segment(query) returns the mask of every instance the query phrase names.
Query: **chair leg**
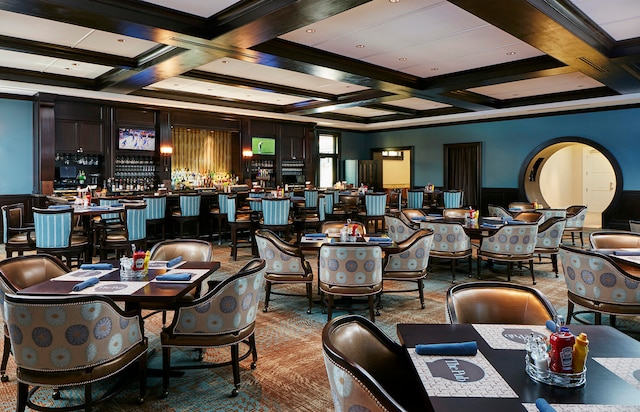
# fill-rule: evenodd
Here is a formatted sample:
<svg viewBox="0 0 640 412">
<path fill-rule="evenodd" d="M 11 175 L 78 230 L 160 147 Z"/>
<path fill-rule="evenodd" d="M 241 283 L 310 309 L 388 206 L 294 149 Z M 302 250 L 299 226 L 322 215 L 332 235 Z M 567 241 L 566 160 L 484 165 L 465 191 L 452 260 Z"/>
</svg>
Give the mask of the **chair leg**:
<svg viewBox="0 0 640 412">
<path fill-rule="evenodd" d="M 334 304 L 334 296 L 331 294 L 329 294 L 328 297 L 327 320 L 328 321 L 330 321 L 332 318 L 332 311 Z"/>
<path fill-rule="evenodd" d="M 24 412 L 27 404 L 29 388 L 28 384 L 20 382 L 18 382 L 17 399 L 16 412 Z"/>
<path fill-rule="evenodd" d="M 471 278 L 472 276 L 472 260 L 473 262 L 472 254 L 470 254 L 468 258 L 468 277 Z"/>
<path fill-rule="evenodd" d="M 480 275 L 481 269 L 481 265 L 482 259 L 479 255 L 477 258 L 477 277 L 479 281 L 481 278 L 481 273 Z"/>
<path fill-rule="evenodd" d="M 579 233 L 580 238 L 581 246 L 584 247 L 583 235 L 583 231 L 581 229 Z"/>
<path fill-rule="evenodd" d="M 454 259 L 450 259 L 450 263 L 452 275 L 452 283 L 455 283 L 455 278 L 456 272 L 455 274 L 456 260 Z"/>
<path fill-rule="evenodd" d="M 161 394 L 161 398 L 166 398 L 168 395 L 168 391 L 170 376 L 170 359 L 171 347 L 163 347 L 162 350 L 163 377 L 163 389 Z"/>
<path fill-rule="evenodd" d="M 308 300 L 309 307 L 308 308 L 307 313 L 310 314 L 311 314 L 312 306 L 313 302 L 312 295 L 312 283 L 310 282 L 306 284 L 306 289 Z"/>
<path fill-rule="evenodd" d="M 139 389 L 139 393 L 140 395 L 138 401 L 139 405 L 143 403 L 146 395 L 147 369 L 147 356 L 146 351 L 138 360 Z"/>
<path fill-rule="evenodd" d="M 374 297 L 373 295 L 369 295 L 368 297 L 368 301 L 369 313 L 371 321 L 375 323 L 375 318 L 374 301 Z"/>
<path fill-rule="evenodd" d="M 417 283 L 418 285 L 418 290 L 421 307 L 421 309 L 425 309 L 425 305 L 423 287 L 423 279 L 418 279 Z"/>
<path fill-rule="evenodd" d="M 616 323 L 616 315 L 609 315 L 610 326 L 614 327 L 615 329 Z"/>
<path fill-rule="evenodd" d="M 572 244 L 575 245 L 574 233 L 572 230 L 571 235 Z"/>
<path fill-rule="evenodd" d="M 565 321 L 566 325 L 569 325 L 572 319 L 574 310 L 574 303 L 569 300 L 568 299 L 567 318 Z"/>
<path fill-rule="evenodd" d="M 550 257 L 551 257 L 552 265 L 554 271 L 557 278 L 559 275 L 558 265 L 557 258 L 557 254 L 551 254 Z"/>
<path fill-rule="evenodd" d="M 263 311 L 263 312 L 267 312 L 268 310 L 269 303 L 271 290 L 271 282 L 267 280 L 266 282 L 265 280 L 265 305 Z"/>
<path fill-rule="evenodd" d="M 529 262 L 530 271 L 532 279 L 533 285 L 536 285 L 535 275 L 534 272 L 533 263 L 533 259 L 530 259 Z"/>
<path fill-rule="evenodd" d="M 231 397 L 234 397 L 238 395 L 238 391 L 240 386 L 240 378 L 239 355 L 239 344 L 237 343 L 230 346 L 231 350 L 232 364 L 234 385 L 234 389 L 232 390 Z"/>
<path fill-rule="evenodd" d="M 85 409 L 84 407 L 85 412 L 90 412 L 92 408 L 92 383 L 88 383 L 84 385 L 85 392 L 85 396 L 84 403 Z"/>
<path fill-rule="evenodd" d="M 257 365 L 258 357 L 257 350 L 255 342 L 255 334 L 252 334 L 248 339 L 250 347 L 251 347 L 252 354 L 252 358 L 251 369 L 256 369 Z"/>
<path fill-rule="evenodd" d="M 593 322 L 597 325 L 601 325 L 602 323 L 602 314 L 599 312 L 595 312 L 595 322 Z"/>
</svg>

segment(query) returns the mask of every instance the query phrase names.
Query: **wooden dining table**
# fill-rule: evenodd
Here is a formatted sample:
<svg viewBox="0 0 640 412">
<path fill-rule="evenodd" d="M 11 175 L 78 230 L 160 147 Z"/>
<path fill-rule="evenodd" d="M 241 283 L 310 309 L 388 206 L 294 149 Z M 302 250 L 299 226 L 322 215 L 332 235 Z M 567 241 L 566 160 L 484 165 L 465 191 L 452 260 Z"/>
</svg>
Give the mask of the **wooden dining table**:
<svg viewBox="0 0 640 412">
<path fill-rule="evenodd" d="M 543 398 L 560 412 L 564 410 L 597 411 L 640 410 L 640 342 L 610 326 L 602 325 L 569 325 L 571 332 L 575 335 L 585 331 L 589 341 L 589 352 L 586 364 L 586 383 L 578 387 L 565 388 L 535 381 L 525 372 L 525 354 L 524 337 L 532 333 L 548 337 L 551 332 L 542 325 L 403 324 L 397 324 L 397 335 L 424 387 L 423 395 L 425 410 L 440 411 L 537 411 L 534 404 L 537 398 Z M 415 346 L 421 344 L 462 342 L 476 341 L 479 353 L 474 356 L 422 356 L 415 353 Z M 577 409 L 563 409 L 563 405 L 572 407 Z"/>
</svg>

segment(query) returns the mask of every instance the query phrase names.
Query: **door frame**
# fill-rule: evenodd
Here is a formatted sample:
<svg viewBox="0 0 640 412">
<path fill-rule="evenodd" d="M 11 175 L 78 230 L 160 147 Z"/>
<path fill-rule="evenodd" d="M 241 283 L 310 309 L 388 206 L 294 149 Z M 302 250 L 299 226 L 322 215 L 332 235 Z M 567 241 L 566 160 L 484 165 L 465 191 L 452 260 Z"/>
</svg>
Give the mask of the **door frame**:
<svg viewBox="0 0 640 412">
<path fill-rule="evenodd" d="M 415 147 L 413 146 L 403 146 L 401 147 L 395 146 L 391 147 L 375 148 L 370 148 L 370 158 L 374 160 L 374 153 L 380 153 L 380 155 L 382 151 L 410 151 L 409 175 L 410 173 L 410 188 L 414 188 L 414 167 L 415 155 L 414 157 Z M 384 171 L 382 167 L 381 174 L 382 179 L 384 179 Z"/>
</svg>

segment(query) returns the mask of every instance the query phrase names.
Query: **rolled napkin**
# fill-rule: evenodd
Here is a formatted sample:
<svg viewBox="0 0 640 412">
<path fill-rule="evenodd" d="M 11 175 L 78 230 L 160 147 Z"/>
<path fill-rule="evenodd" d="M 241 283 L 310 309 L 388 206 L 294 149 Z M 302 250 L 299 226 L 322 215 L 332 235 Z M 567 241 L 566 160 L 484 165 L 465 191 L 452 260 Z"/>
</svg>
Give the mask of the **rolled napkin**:
<svg viewBox="0 0 640 412">
<path fill-rule="evenodd" d="M 544 398 L 540 398 L 536 399 L 535 404 L 538 409 L 538 411 L 543 412 L 556 412 L 556 409 L 551 406 Z"/>
<path fill-rule="evenodd" d="M 630 249 L 628 250 L 617 250 L 613 251 L 613 255 L 620 256 L 640 256 L 640 249 Z"/>
<path fill-rule="evenodd" d="M 482 227 L 496 229 L 500 227 L 500 225 L 486 223 L 482 223 L 481 226 Z"/>
<path fill-rule="evenodd" d="M 116 208 L 123 207 L 123 204 L 119 203 L 114 203 L 108 206 L 111 208 Z"/>
<path fill-rule="evenodd" d="M 305 237 L 312 238 L 323 238 L 327 237 L 327 234 L 323 233 L 307 233 L 309 234 L 304 234 Z"/>
<path fill-rule="evenodd" d="M 167 267 L 172 267 L 176 265 L 182 261 L 182 256 L 178 256 L 172 259 L 167 262 Z"/>
<path fill-rule="evenodd" d="M 371 242 L 384 243 L 390 243 L 392 242 L 391 238 L 383 237 L 369 237 L 369 241 Z"/>
<path fill-rule="evenodd" d="M 443 217 L 443 215 L 441 214 L 428 214 L 428 216 L 433 217 Z"/>
<path fill-rule="evenodd" d="M 55 205 L 51 205 L 47 208 L 52 209 L 67 209 L 72 207 L 71 205 L 57 204 L 53 204 Z"/>
<path fill-rule="evenodd" d="M 79 269 L 90 270 L 109 270 L 113 269 L 113 265 L 109 263 L 98 263 L 94 264 L 82 264 Z"/>
<path fill-rule="evenodd" d="M 556 323 L 552 320 L 547 320 L 545 324 L 546 328 L 551 331 L 554 332 L 555 332 L 560 328 L 558 328 Z"/>
<path fill-rule="evenodd" d="M 422 344 L 416 345 L 415 350 L 418 355 L 433 355 L 456 356 L 474 356 L 477 352 L 477 345 L 476 341 L 467 341 L 469 342 L 451 343 L 427 344 Z"/>
<path fill-rule="evenodd" d="M 175 273 L 173 274 L 166 274 L 157 276 L 154 278 L 158 281 L 185 281 L 190 280 L 192 275 L 189 273 Z"/>
<path fill-rule="evenodd" d="M 426 217 L 424 216 L 418 216 L 416 217 L 412 217 L 411 220 L 414 221 L 427 221 Z"/>
<path fill-rule="evenodd" d="M 73 286 L 72 290 L 75 291 L 80 291 L 87 288 L 95 285 L 99 282 L 99 278 L 95 277 L 93 277 L 88 279 Z"/>
<path fill-rule="evenodd" d="M 107 206 L 90 206 L 90 210 L 97 211 L 105 211 L 109 210 L 109 207 Z"/>
</svg>

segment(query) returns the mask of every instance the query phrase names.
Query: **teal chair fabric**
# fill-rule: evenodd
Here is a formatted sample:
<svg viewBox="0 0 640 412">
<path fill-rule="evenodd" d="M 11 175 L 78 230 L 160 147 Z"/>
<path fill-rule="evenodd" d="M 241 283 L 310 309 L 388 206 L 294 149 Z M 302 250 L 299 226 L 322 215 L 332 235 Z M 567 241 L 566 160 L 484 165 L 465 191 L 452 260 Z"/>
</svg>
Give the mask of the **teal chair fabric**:
<svg viewBox="0 0 640 412">
<path fill-rule="evenodd" d="M 323 223 L 326 219 L 326 200 L 325 196 L 323 196 L 318 199 L 318 208 L 319 214 L 318 212 L 319 221 Z M 332 198 L 331 196 L 328 197 Z"/>
<path fill-rule="evenodd" d="M 458 208 L 462 207 L 463 199 L 463 191 L 445 191 L 443 194 L 444 208 Z"/>
<path fill-rule="evenodd" d="M 253 252 L 255 248 L 255 240 L 252 228 L 253 228 L 253 223 L 251 219 L 251 214 L 246 212 L 242 213 L 238 213 L 237 202 L 237 196 L 227 196 L 227 220 L 229 225 L 231 236 L 231 241 L 230 245 L 231 251 L 231 256 L 234 261 L 237 259 L 237 252 L 238 248 L 247 247 L 251 247 Z M 248 232 L 248 239 L 243 239 L 238 236 L 242 232 Z"/>
<path fill-rule="evenodd" d="M 120 218 L 120 214 L 116 212 L 116 213 L 101 214 L 101 221 L 106 223 L 115 222 L 119 222 Z M 104 198 L 98 198 L 98 204 L 101 206 L 111 206 L 115 204 L 120 204 L 120 200 L 116 199 Z"/>
<path fill-rule="evenodd" d="M 144 197 L 143 199 L 147 206 L 146 211 L 146 220 L 152 220 L 163 219 L 165 218 L 166 204 L 166 196 L 150 196 L 148 197 Z"/>
<path fill-rule="evenodd" d="M 125 216 L 128 235 L 128 241 L 137 241 L 146 239 L 147 231 L 146 233 L 147 206 L 141 207 L 141 205 L 125 204 Z"/>
<path fill-rule="evenodd" d="M 374 232 L 381 233 L 385 231 L 385 227 L 384 216 L 386 211 L 387 199 L 387 193 L 373 193 L 365 195 L 365 213 L 359 213 L 360 220 L 367 225 L 371 222 L 374 228 Z"/>
<path fill-rule="evenodd" d="M 181 238 L 185 237 L 184 227 L 187 222 L 191 222 L 195 224 L 195 238 L 199 237 L 200 227 L 200 212 L 201 196 L 198 194 L 187 194 L 179 196 L 179 210 L 172 211 L 172 218 L 179 226 L 179 233 L 175 233 L 176 231 L 174 226 L 174 235 Z"/>
<path fill-rule="evenodd" d="M 288 225 L 290 222 L 289 215 L 290 217 L 291 200 L 287 198 L 273 199 L 265 199 L 263 201 L 263 225 L 268 226 L 277 226 Z"/>
<path fill-rule="evenodd" d="M 408 190 L 407 207 L 409 209 L 422 209 L 423 205 L 424 197 L 424 192 L 421 190 Z"/>
<path fill-rule="evenodd" d="M 305 208 L 312 208 L 314 209 L 318 207 L 318 201 L 319 195 L 317 190 L 305 190 L 304 192 L 305 204 Z"/>
<path fill-rule="evenodd" d="M 192 217 L 199 216 L 200 211 L 201 195 L 181 195 L 179 199 L 180 205 L 180 212 L 182 217 Z"/>
<path fill-rule="evenodd" d="M 99 232 L 100 256 L 101 260 L 107 259 L 107 251 L 112 250 L 116 251 L 116 258 L 120 258 L 121 255 L 129 255 L 131 252 L 131 243 L 139 250 L 146 250 L 147 240 L 146 207 L 145 203 L 142 202 L 138 203 L 124 203 L 124 229 L 117 227 L 112 228 L 108 227 L 102 227 Z"/>
<path fill-rule="evenodd" d="M 336 202 L 336 196 L 333 194 L 338 192 L 325 192 L 324 199 L 324 204 L 325 216 L 331 216 L 333 213 L 334 206 Z"/>
<path fill-rule="evenodd" d="M 34 208 L 34 222 L 36 237 L 36 248 L 40 249 L 63 248 L 68 248 L 71 244 L 71 237 L 73 226 L 73 209 L 71 207 L 63 209 L 46 209 L 46 211 Z"/>
</svg>

